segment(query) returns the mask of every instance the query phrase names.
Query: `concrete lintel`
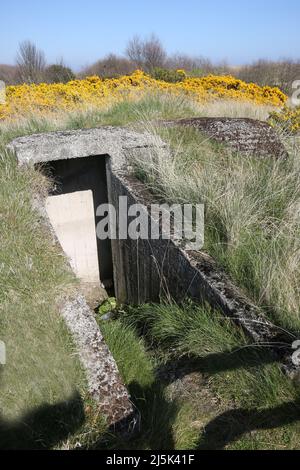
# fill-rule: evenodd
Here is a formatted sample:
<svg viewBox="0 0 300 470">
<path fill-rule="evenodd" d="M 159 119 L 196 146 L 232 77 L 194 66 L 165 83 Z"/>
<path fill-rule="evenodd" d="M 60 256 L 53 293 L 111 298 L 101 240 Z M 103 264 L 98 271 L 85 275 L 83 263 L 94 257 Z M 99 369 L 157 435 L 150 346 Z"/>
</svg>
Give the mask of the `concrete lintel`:
<svg viewBox="0 0 300 470">
<path fill-rule="evenodd" d="M 138 133 L 125 128 L 111 127 L 102 127 L 100 128 L 66 131 L 60 131 L 47 133 L 35 134 L 17 138 L 10 143 L 7 148 L 15 153 L 20 165 L 33 164 L 52 161 L 79 158 L 100 155 L 109 155 L 111 158 L 111 165 L 114 170 L 125 170 L 127 165 L 126 158 L 129 153 L 139 149 L 155 147 L 165 147 L 165 144 L 159 138 L 148 133 Z"/>
</svg>

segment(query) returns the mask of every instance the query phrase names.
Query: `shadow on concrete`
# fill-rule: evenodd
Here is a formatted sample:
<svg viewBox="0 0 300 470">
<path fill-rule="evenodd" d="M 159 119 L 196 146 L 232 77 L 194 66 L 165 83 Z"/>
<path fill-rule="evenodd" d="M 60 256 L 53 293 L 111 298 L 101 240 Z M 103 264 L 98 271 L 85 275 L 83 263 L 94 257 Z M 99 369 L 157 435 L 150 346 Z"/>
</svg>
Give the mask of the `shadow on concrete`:
<svg viewBox="0 0 300 470">
<path fill-rule="evenodd" d="M 127 387 L 134 405 L 137 411 L 138 421 L 132 434 L 125 435 L 108 431 L 100 440 L 93 445 L 92 450 L 99 450 L 103 449 L 110 450 L 147 450 L 151 449 L 156 450 L 166 450 L 175 448 L 175 444 L 173 436 L 172 426 L 178 414 L 179 409 L 178 404 L 167 400 L 165 396 L 165 386 L 157 380 L 148 385 L 143 386 L 133 380 Z"/>
</svg>

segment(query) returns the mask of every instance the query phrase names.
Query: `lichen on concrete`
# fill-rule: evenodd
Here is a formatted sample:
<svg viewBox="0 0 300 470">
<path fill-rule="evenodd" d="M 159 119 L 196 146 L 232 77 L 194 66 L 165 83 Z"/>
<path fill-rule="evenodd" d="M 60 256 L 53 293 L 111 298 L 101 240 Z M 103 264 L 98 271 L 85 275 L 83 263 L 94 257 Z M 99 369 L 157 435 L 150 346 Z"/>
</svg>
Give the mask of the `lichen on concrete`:
<svg viewBox="0 0 300 470">
<path fill-rule="evenodd" d="M 116 364 L 108 348 L 96 322 L 95 315 L 88 306 L 85 299 L 82 295 L 79 294 L 72 299 L 67 299 L 61 307 L 61 313 L 67 325 L 75 340 L 79 353 L 80 359 L 87 372 L 89 391 L 92 397 L 99 405 L 100 410 L 106 418 L 109 425 L 124 428 L 129 431 L 134 429 L 136 422 L 136 413 L 127 390 L 122 381 Z"/>
<path fill-rule="evenodd" d="M 20 165 L 29 164 L 35 164 L 45 162 L 94 156 L 103 155 L 110 155 L 112 168 L 117 171 L 126 170 L 127 166 L 126 155 L 131 152 L 137 151 L 159 145 L 164 146 L 165 144 L 157 138 L 148 133 L 138 133 L 124 128 L 112 127 L 107 127 L 69 131 L 61 131 L 46 133 L 29 135 L 17 138 L 8 145 L 8 149 L 12 150 L 16 155 Z"/>
<path fill-rule="evenodd" d="M 287 152 L 283 144 L 280 140 L 274 129 L 268 124 L 264 122 L 247 118 L 198 118 L 184 119 L 169 121 L 165 121 L 164 125 L 170 127 L 177 126 L 192 127 L 207 135 L 214 141 L 228 145 L 233 150 L 240 153 L 245 154 L 262 157 L 287 158 Z"/>
</svg>

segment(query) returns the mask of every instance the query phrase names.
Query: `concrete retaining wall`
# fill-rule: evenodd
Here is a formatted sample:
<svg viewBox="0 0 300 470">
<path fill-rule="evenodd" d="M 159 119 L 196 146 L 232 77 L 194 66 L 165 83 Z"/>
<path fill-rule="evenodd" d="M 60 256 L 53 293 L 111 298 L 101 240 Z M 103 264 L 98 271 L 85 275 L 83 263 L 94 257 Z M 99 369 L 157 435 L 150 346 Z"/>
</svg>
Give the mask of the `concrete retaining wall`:
<svg viewBox="0 0 300 470">
<path fill-rule="evenodd" d="M 241 325 L 254 340 L 260 342 L 279 340 L 283 336 L 247 298 L 246 299 L 209 255 L 205 253 L 185 250 L 174 240 L 128 240 L 116 240 L 113 245 L 113 251 L 115 271 L 115 285 L 118 298 L 123 302 L 131 304 L 138 304 L 157 300 L 166 295 L 178 302 L 188 297 L 200 302 L 208 302 L 212 307 L 221 309 L 223 313 L 232 318 L 236 323 Z M 110 189 L 109 193 L 110 201 L 117 206 L 119 196 L 127 196 L 130 204 L 141 203 L 147 207 L 153 196 L 145 190 L 144 185 L 134 178 L 110 172 L 108 176 Z M 151 219 L 151 214 L 147 212 L 148 217 L 152 224 L 158 224 L 156 220 Z"/>
</svg>

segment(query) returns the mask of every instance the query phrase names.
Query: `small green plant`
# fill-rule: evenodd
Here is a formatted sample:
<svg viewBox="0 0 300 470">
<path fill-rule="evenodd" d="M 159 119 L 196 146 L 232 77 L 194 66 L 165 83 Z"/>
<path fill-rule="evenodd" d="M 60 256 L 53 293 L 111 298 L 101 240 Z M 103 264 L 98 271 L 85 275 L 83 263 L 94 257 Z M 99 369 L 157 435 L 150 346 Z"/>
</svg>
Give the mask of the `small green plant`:
<svg viewBox="0 0 300 470">
<path fill-rule="evenodd" d="M 104 301 L 100 306 L 98 310 L 98 313 L 101 315 L 105 315 L 110 312 L 113 312 L 117 307 L 117 303 L 115 298 L 114 297 L 110 297 Z"/>
</svg>

